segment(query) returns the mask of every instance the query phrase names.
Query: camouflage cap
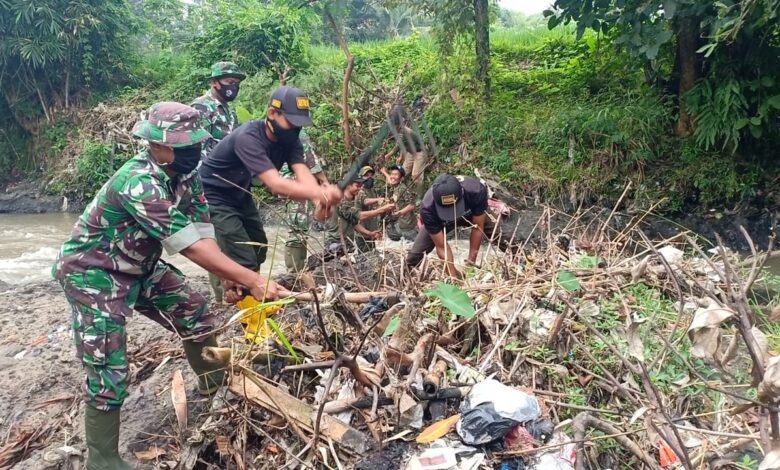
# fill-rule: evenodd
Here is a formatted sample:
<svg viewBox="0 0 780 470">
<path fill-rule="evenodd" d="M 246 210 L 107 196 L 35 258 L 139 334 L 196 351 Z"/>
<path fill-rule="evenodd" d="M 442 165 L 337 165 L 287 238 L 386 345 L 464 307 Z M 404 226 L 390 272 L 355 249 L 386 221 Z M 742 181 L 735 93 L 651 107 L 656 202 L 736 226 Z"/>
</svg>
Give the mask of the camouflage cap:
<svg viewBox="0 0 780 470">
<path fill-rule="evenodd" d="M 149 108 L 146 119 L 137 122 L 132 131 L 134 135 L 148 141 L 163 144 L 175 148 L 186 147 L 207 141 L 212 135 L 203 127 L 204 123 L 202 115 L 192 107 L 176 102 L 161 102 L 153 105 Z"/>
<path fill-rule="evenodd" d="M 374 169 L 370 165 L 366 165 L 361 168 L 359 172 L 359 176 L 364 177 L 369 173 L 375 173 Z"/>
<path fill-rule="evenodd" d="M 209 78 L 234 77 L 242 80 L 246 78 L 246 74 L 242 73 L 237 64 L 230 62 L 222 61 L 224 62 L 217 62 L 211 66 L 211 74 Z"/>
</svg>

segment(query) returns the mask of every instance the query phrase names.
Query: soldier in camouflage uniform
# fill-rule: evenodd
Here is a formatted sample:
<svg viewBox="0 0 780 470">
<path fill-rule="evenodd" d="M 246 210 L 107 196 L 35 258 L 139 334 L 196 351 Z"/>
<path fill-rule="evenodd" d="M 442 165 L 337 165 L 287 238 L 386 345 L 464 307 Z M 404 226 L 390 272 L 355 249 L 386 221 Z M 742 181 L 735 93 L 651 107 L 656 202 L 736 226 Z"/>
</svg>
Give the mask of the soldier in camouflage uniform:
<svg viewBox="0 0 780 470">
<path fill-rule="evenodd" d="M 355 246 L 362 252 L 368 251 L 374 247 L 366 245 L 365 240 L 378 240 L 382 238 L 382 232 L 378 230 L 372 231 L 367 229 L 362 223 L 367 220 L 388 213 L 394 209 L 394 204 L 387 204 L 374 210 L 362 211 L 356 198 L 367 179 L 357 176 L 344 188 L 344 198 L 326 223 L 325 230 L 325 244 L 326 252 L 333 254 L 339 254 L 351 251 Z"/>
<path fill-rule="evenodd" d="M 364 183 L 356 198 L 356 205 L 363 211 L 369 211 L 378 204 L 385 204 L 386 200 L 382 197 L 377 197 L 374 187 L 375 180 L 374 177 L 375 172 L 373 168 L 367 165 L 361 168 L 359 172 L 359 176 L 364 179 Z M 381 216 L 375 216 L 362 221 L 362 225 L 371 232 L 381 231 Z M 371 239 L 367 239 L 361 235 L 357 235 L 359 245 L 364 245 L 370 249 L 373 249 L 375 245 L 375 240 Z"/>
<path fill-rule="evenodd" d="M 399 164 L 389 166 L 386 170 L 388 184 L 392 191 L 391 201 L 395 204 L 396 209 L 387 219 L 388 225 L 388 237 L 393 240 L 397 241 L 404 238 L 410 241 L 414 241 L 418 232 L 415 211 L 416 203 L 414 190 L 406 184 L 405 179 L 406 173 L 404 167 Z"/>
<path fill-rule="evenodd" d="M 205 269 L 248 287 L 257 298 L 276 297 L 276 284 L 271 282 L 266 292 L 264 277 L 237 264 L 221 253 L 214 239 L 214 231 L 196 167 L 200 160 L 201 144 L 210 137 L 197 110 L 179 103 L 163 102 L 150 107 L 147 120 L 137 122 L 132 133 L 149 142 L 149 147 L 128 161 L 108 180 L 82 214 L 68 239 L 63 245 L 51 272 L 61 285 L 72 310 L 72 323 L 77 354 L 86 371 L 86 379 L 82 386 L 86 403 L 85 414 L 86 443 L 89 451 L 86 466 L 87 470 L 131 469 L 119 456 L 118 445 L 121 406 L 128 393 L 128 367 L 125 326 L 134 309 L 181 336 L 188 361 L 198 376 L 198 390 L 206 395 L 215 392 L 224 379 L 224 372 L 203 361 L 201 355 L 202 347 L 218 345 L 213 330 L 218 320 L 208 310 L 205 298 L 188 284 L 179 270 L 160 259 L 164 247 L 169 254 L 181 253 Z"/>
<path fill-rule="evenodd" d="M 211 66 L 210 87 L 206 94 L 197 98 L 190 105 L 200 112 L 208 122 L 206 129 L 212 137 L 203 147 L 204 157 L 220 141 L 232 131 L 238 124 L 236 113 L 229 107 L 228 103 L 236 98 L 240 88 L 240 84 L 246 77 L 235 63 L 229 62 L 217 62 Z"/>
<path fill-rule="evenodd" d="M 309 222 L 313 207 L 310 201 L 297 201 L 289 199 L 286 205 L 287 218 L 290 231 L 285 246 L 285 264 L 289 271 L 294 273 L 302 270 L 305 265 L 307 257 L 307 242 L 306 238 L 310 227 Z M 304 151 L 304 162 L 320 185 L 328 185 L 329 181 L 321 165 L 320 158 L 317 154 L 305 129 L 301 129 L 299 136 Z M 286 163 L 280 170 L 280 174 L 285 178 L 294 179 L 295 175 Z"/>
</svg>

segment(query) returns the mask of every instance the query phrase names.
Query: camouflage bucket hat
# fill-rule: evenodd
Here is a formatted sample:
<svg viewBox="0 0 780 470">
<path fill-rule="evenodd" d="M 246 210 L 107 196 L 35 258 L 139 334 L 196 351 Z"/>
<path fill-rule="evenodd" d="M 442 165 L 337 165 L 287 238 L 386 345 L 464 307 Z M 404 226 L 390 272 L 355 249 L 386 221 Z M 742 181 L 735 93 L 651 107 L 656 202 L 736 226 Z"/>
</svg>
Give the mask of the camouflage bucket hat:
<svg viewBox="0 0 780 470">
<path fill-rule="evenodd" d="M 207 141 L 211 136 L 203 126 L 203 118 L 199 112 L 190 106 L 175 102 L 161 102 L 153 105 L 149 108 L 146 120 L 137 121 L 132 131 L 134 135 L 150 142 L 155 142 L 175 148 L 190 146 Z"/>
<path fill-rule="evenodd" d="M 242 73 L 238 65 L 232 62 L 217 62 L 211 66 L 211 74 L 209 78 L 234 77 L 242 80 L 246 78 L 246 74 Z"/>
</svg>

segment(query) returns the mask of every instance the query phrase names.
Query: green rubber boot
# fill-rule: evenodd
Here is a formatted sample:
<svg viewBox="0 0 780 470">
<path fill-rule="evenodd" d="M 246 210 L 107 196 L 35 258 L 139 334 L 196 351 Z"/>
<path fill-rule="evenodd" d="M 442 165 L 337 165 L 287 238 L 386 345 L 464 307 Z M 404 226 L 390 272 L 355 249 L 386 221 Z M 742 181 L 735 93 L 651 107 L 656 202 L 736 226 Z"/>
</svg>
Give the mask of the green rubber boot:
<svg viewBox="0 0 780 470">
<path fill-rule="evenodd" d="M 223 300 L 224 293 L 224 289 L 222 281 L 219 277 L 213 274 L 209 273 L 209 282 L 212 290 L 213 296 L 213 300 L 218 304 L 222 304 Z"/>
<path fill-rule="evenodd" d="M 295 242 L 289 242 L 285 246 L 285 264 L 290 273 L 298 273 L 305 268 L 307 257 L 307 246 L 297 241 Z"/>
<path fill-rule="evenodd" d="M 225 369 L 219 366 L 209 363 L 202 358 L 202 352 L 205 347 L 210 346 L 214 347 L 218 346 L 216 338 L 213 334 L 202 342 L 197 342 L 190 340 L 183 340 L 183 347 L 188 361 L 191 367 L 197 376 L 199 394 L 206 396 L 212 395 L 224 384 L 225 378 Z"/>
<path fill-rule="evenodd" d="M 85 411 L 85 430 L 88 453 L 86 464 L 86 470 L 133 470 L 132 466 L 120 458 L 118 448 L 120 421 L 120 411 L 116 410 L 107 412 L 99 410 L 87 404 Z"/>
</svg>

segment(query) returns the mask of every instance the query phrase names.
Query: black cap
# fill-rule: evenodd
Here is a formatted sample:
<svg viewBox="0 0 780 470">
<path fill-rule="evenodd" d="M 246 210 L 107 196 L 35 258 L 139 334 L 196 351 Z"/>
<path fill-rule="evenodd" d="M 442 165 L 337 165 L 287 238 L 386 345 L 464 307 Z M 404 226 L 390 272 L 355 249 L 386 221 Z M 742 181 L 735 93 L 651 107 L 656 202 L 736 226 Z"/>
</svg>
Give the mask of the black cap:
<svg viewBox="0 0 780 470">
<path fill-rule="evenodd" d="M 463 215 L 466 211 L 465 204 L 463 197 L 463 189 L 459 180 L 453 176 L 446 174 L 440 174 L 434 181 L 432 188 L 432 194 L 437 215 L 442 221 L 449 222 L 454 221 Z"/>
<path fill-rule="evenodd" d="M 357 175 L 351 179 L 350 182 L 351 183 L 360 183 L 361 185 L 365 183 L 366 182 L 368 178 L 363 177 L 358 175 Z"/>
<path fill-rule="evenodd" d="M 401 164 L 392 164 L 387 167 L 387 170 L 390 171 L 396 170 L 400 173 L 402 178 L 406 176 L 406 172 L 404 168 Z"/>
<path fill-rule="evenodd" d="M 310 116 L 310 101 L 307 95 L 301 90 L 294 87 L 282 86 L 273 91 L 269 101 L 269 106 L 281 112 L 284 116 L 293 126 L 298 127 L 311 126 L 313 123 Z"/>
</svg>

